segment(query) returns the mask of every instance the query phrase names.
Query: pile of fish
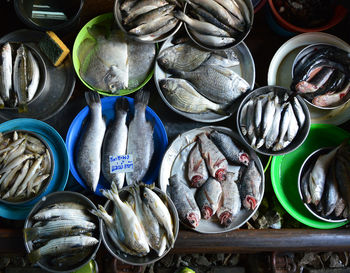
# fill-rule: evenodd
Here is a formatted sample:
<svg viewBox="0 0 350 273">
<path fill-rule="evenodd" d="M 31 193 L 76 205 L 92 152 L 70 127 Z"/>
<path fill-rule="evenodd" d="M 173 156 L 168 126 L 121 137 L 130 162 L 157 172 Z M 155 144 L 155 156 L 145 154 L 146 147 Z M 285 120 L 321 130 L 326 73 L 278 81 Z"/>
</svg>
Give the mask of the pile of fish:
<svg viewBox="0 0 350 273">
<path fill-rule="evenodd" d="M 153 41 L 165 35 L 175 28 L 179 21 L 178 19 L 174 17 L 174 10 L 182 7 L 182 0 L 126 0 L 121 3 L 120 8 L 122 19 L 121 17 L 122 24 L 129 34 L 137 36 L 144 41 Z"/>
<path fill-rule="evenodd" d="M 172 248 L 175 241 L 173 219 L 166 204 L 162 200 L 152 189 L 135 184 L 127 190 L 129 193 L 127 200 L 121 200 L 117 187 L 113 182 L 111 190 L 102 190 L 103 195 L 113 202 L 114 207 L 113 214 L 109 215 L 103 207 L 99 205 L 98 210 L 93 213 L 101 218 L 104 222 L 109 236 L 117 248 L 121 251 L 129 255 L 142 257 L 147 255 L 152 249 L 157 252 L 158 256 L 162 256 L 167 248 Z"/>
<path fill-rule="evenodd" d="M 317 106 L 322 107 L 334 107 L 340 105 L 348 100 L 350 87 L 350 57 L 349 53 L 333 46 L 322 46 L 321 47 L 313 50 L 311 50 L 297 61 L 294 68 L 294 74 L 291 89 L 297 92 L 303 97 Z"/>
<path fill-rule="evenodd" d="M 27 105 L 34 97 L 38 89 L 40 77 L 40 69 L 37 61 L 28 47 L 22 44 L 11 43 L 7 42 L 2 46 L 1 51 L 0 81 L 0 108 L 7 107 L 13 108 L 17 107 L 19 112 L 27 112 Z"/>
<path fill-rule="evenodd" d="M 159 80 L 160 87 L 167 101 L 175 108 L 181 111 L 191 113 L 202 113 L 212 111 L 223 115 L 228 114 L 226 110 L 233 102 L 250 88 L 249 84 L 232 69 L 239 65 L 239 61 L 233 50 L 226 50 L 221 54 L 204 50 L 197 47 L 191 43 L 185 42 L 168 47 L 161 51 L 157 59 L 159 66 L 173 76 Z"/>
<path fill-rule="evenodd" d="M 150 44 L 140 43 L 129 38 L 120 30 L 114 25 L 107 27 L 105 22 L 104 21 L 87 29 L 90 36 L 82 41 L 78 49 L 78 56 L 80 65 L 79 73 L 83 80 L 93 87 L 103 91 L 119 95 L 121 89 L 133 89 L 140 85 L 146 78 L 153 68 L 156 51 L 154 44 Z"/>
<path fill-rule="evenodd" d="M 87 208 L 83 205 L 71 202 L 63 202 L 46 206 L 32 216 L 31 221 L 35 222 L 32 226 L 23 230 L 24 232 L 25 241 L 33 243 L 33 250 L 28 254 L 28 258 L 31 263 L 35 263 L 43 258 L 51 266 L 60 267 L 71 267 L 78 264 L 85 259 L 90 256 L 95 246 L 100 242 L 96 237 L 100 234 L 97 230 L 97 220 L 95 216 L 90 214 Z"/>
<path fill-rule="evenodd" d="M 240 128 L 242 133 L 253 148 L 258 149 L 265 145 L 266 150 L 277 152 L 282 150 L 285 148 L 294 140 L 298 133 L 303 127 L 305 125 L 306 115 L 297 97 L 293 96 L 289 96 L 286 92 L 283 96 L 272 91 L 271 92 L 254 97 L 248 100 L 241 109 L 239 120 Z"/>
<path fill-rule="evenodd" d="M 119 189 L 123 187 L 125 179 L 128 185 L 141 181 L 147 172 L 149 168 L 154 151 L 153 128 L 153 124 L 146 120 L 146 107 L 149 99 L 150 93 L 141 89 L 135 96 L 133 117 L 127 126 L 126 122 L 129 109 L 128 99 L 122 97 L 117 100 L 115 106 L 115 117 L 106 129 L 106 124 L 102 116 L 102 108 L 99 94 L 95 92 L 86 92 L 85 97 L 90 109 L 88 121 L 82 131 L 76 153 L 76 167 L 81 177 L 92 191 L 96 190 L 100 176 L 101 168 L 104 177 L 110 183 L 115 182 Z M 111 171 L 110 164 L 110 157 L 122 156 L 127 154 L 133 156 L 133 172 L 124 172 L 116 173 Z"/>
<path fill-rule="evenodd" d="M 186 14 L 180 11 L 174 12 L 175 17 L 185 22 L 191 34 L 196 40 L 205 45 L 215 48 L 220 48 L 233 45 L 242 39 L 249 29 L 251 24 L 251 14 L 245 0 L 185 0 L 189 4 L 187 8 Z"/>
<path fill-rule="evenodd" d="M 46 146 L 37 138 L 25 132 L 20 132 L 14 131 L 13 134 L 0 134 L 0 195 L 3 200 L 14 202 L 23 201 L 37 195 L 47 183 L 50 176 L 52 165 L 51 159 L 53 160 Z"/>
<path fill-rule="evenodd" d="M 250 159 L 249 155 L 235 144 L 230 136 L 215 130 L 208 135 L 204 133 L 197 135 L 195 144 L 189 154 L 187 160 L 186 172 L 187 176 L 185 180 L 177 174 L 175 174 L 169 178 L 169 190 L 171 198 L 177 209 L 180 220 L 193 228 L 197 227 L 201 219 L 217 221 L 222 225 L 226 227 L 230 225 L 241 210 L 242 205 L 246 210 L 254 210 L 262 197 L 260 192 L 262 180 L 261 175 L 254 161 Z M 235 173 L 229 171 L 229 163 L 237 165 L 239 170 Z M 194 195 L 189 187 L 197 189 Z"/>
<path fill-rule="evenodd" d="M 340 219 L 349 218 L 350 214 L 350 146 L 347 140 L 335 148 L 331 149 L 327 153 L 317 154 L 317 158 L 314 157 L 313 163 L 305 170 L 300 182 L 300 187 L 304 201 L 318 215 L 331 219 Z"/>
</svg>

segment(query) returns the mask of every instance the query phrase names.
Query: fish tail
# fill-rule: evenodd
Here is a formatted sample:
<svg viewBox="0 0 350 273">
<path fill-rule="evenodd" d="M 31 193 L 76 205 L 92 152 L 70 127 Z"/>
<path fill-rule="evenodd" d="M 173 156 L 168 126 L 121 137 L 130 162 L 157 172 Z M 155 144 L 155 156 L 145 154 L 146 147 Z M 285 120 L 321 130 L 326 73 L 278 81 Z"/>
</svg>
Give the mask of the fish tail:
<svg viewBox="0 0 350 273">
<path fill-rule="evenodd" d="M 179 10 L 175 10 L 174 12 L 173 10 L 173 15 L 178 19 L 182 21 L 188 21 L 188 16 L 181 11 Z"/>
<path fill-rule="evenodd" d="M 115 111 L 123 111 L 127 112 L 129 108 L 129 103 L 127 99 L 128 98 L 122 97 L 118 99 L 115 104 Z"/>
<path fill-rule="evenodd" d="M 85 92 L 85 99 L 88 105 L 91 106 L 97 103 L 100 103 L 100 97 L 98 93 L 94 91 L 89 91 Z"/>
<path fill-rule="evenodd" d="M 29 260 L 31 264 L 33 264 L 40 260 L 40 254 L 39 249 L 34 251 L 33 251 L 28 254 L 28 260 Z"/>
<path fill-rule="evenodd" d="M 143 105 L 147 105 L 150 97 L 150 92 L 148 91 L 144 91 L 146 90 L 142 89 L 136 93 L 135 98 L 135 104 L 138 103 L 142 104 Z"/>
<path fill-rule="evenodd" d="M 18 111 L 19 113 L 23 113 L 28 112 L 28 108 L 26 103 L 20 103 L 18 107 Z"/>
<path fill-rule="evenodd" d="M 24 232 L 24 236 L 26 241 L 31 241 L 38 237 L 38 230 L 35 228 L 26 228 L 22 231 Z"/>
</svg>

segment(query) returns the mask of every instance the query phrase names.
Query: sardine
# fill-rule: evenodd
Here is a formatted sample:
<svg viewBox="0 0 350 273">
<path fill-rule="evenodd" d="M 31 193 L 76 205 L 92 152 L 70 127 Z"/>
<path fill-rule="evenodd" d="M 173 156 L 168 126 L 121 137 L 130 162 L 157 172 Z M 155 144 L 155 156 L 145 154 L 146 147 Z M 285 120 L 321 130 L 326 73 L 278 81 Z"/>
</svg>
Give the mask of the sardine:
<svg viewBox="0 0 350 273">
<path fill-rule="evenodd" d="M 28 159 L 34 158 L 34 155 L 32 154 L 23 154 L 21 155 L 10 162 L 3 168 L 0 170 L 0 174 L 5 173 L 9 171 L 20 164 Z"/>
<path fill-rule="evenodd" d="M 299 101 L 296 97 L 293 97 L 292 106 L 296 117 L 297 117 L 299 128 L 302 128 L 305 122 L 306 118 L 306 116 L 302 107 Z"/>
<path fill-rule="evenodd" d="M 226 10 L 230 12 L 241 21 L 245 20 L 244 19 L 241 11 L 239 7 L 234 0 L 213 0 L 215 1 L 225 8 Z"/>
<path fill-rule="evenodd" d="M 120 9 L 123 11 L 127 11 L 126 12 L 130 11 L 130 9 L 140 0 L 126 0 L 120 5 Z"/>
<path fill-rule="evenodd" d="M 325 216 L 327 216 L 331 214 L 334 210 L 337 202 L 340 197 L 340 191 L 339 193 L 338 183 L 336 179 L 335 168 L 335 161 L 334 159 L 328 169 L 326 176 L 326 181 L 324 191 L 321 202 L 323 201 L 325 210 Z"/>
<path fill-rule="evenodd" d="M 272 125 L 266 137 L 265 144 L 266 149 L 270 149 L 275 143 L 277 140 L 280 130 L 281 113 L 281 109 L 280 105 L 276 105 L 275 112 L 273 118 Z"/>
<path fill-rule="evenodd" d="M 27 68 L 28 66 L 27 73 L 28 80 L 27 93 L 28 93 L 27 102 L 31 101 L 34 97 L 38 88 L 39 84 L 40 76 L 40 72 L 38 64 L 36 60 L 32 54 L 30 49 L 28 49 L 27 52 Z"/>
<path fill-rule="evenodd" d="M 249 100 L 246 104 L 247 106 L 247 110 L 246 119 L 245 123 L 247 127 L 246 126 L 248 136 L 249 136 L 253 135 L 254 131 L 254 102 L 253 100 Z"/>
<path fill-rule="evenodd" d="M 21 144 L 9 152 L 5 158 L 4 157 L 3 163 L 5 167 L 6 165 L 6 164 L 12 161 L 16 158 L 20 156 L 25 152 L 27 144 L 26 140 L 23 140 Z"/>
<path fill-rule="evenodd" d="M 12 182 L 20 168 L 22 168 L 22 164 L 20 164 L 18 165 L 10 171 L 9 170 L 8 175 L 4 174 L 2 178 L 1 176 L 0 182 L 1 186 L 1 192 L 4 192 L 8 187 L 11 182 Z"/>
<path fill-rule="evenodd" d="M 123 19 L 123 24 L 127 24 L 139 16 L 146 13 L 150 11 L 166 5 L 168 2 L 164 0 L 146 0 L 142 1 L 138 1 L 135 5 L 133 5 L 131 9 L 127 10 L 127 14 L 129 14 L 124 18 Z"/>
<path fill-rule="evenodd" d="M 58 255 L 64 253 L 69 253 L 77 251 L 80 251 L 86 247 L 92 246 L 98 244 L 99 241 L 95 238 L 90 236 L 82 235 L 76 236 L 63 237 L 50 240 L 47 244 L 40 248 L 29 253 L 28 258 L 31 263 L 34 263 L 41 259 L 41 257 L 51 255 Z"/>
<path fill-rule="evenodd" d="M 43 174 L 45 175 L 40 175 L 36 177 L 33 183 L 33 187 L 31 193 L 36 194 L 40 190 L 43 185 L 42 182 L 46 180 L 50 175 L 51 174 Z"/>
<path fill-rule="evenodd" d="M 276 108 L 277 103 L 278 105 L 278 96 L 275 96 L 275 98 L 273 98 L 269 96 L 267 102 L 266 102 L 263 116 L 262 121 L 262 131 L 261 129 L 263 139 L 266 138 L 266 137 L 272 126 L 272 123 L 274 115 Z"/>
<path fill-rule="evenodd" d="M 251 161 L 249 164 L 247 169 L 243 176 L 242 181 L 239 182 L 240 198 L 241 196 L 242 203 L 245 208 L 249 210 L 254 210 L 256 207 L 260 199 L 260 188 L 262 181 L 261 175 L 256 166 L 255 162 Z"/>
<path fill-rule="evenodd" d="M 273 148 L 273 151 L 278 151 L 284 148 L 284 139 L 289 127 L 291 111 L 292 109 L 290 104 L 288 103 L 286 103 L 282 105 L 282 112 L 280 126 L 279 135 L 276 143 Z"/>
<path fill-rule="evenodd" d="M 51 206 L 43 209 L 36 213 L 33 217 L 33 219 L 38 221 L 41 220 L 70 220 L 74 219 L 79 220 L 84 220 L 89 221 L 91 220 L 91 216 L 85 211 L 85 208 L 83 209 L 78 208 L 74 206 L 72 208 L 66 207 L 66 205 L 62 206 Z"/>
<path fill-rule="evenodd" d="M 217 103 L 231 104 L 232 102 L 248 90 L 250 87 L 248 83 L 236 73 L 232 70 L 218 66 L 204 65 L 191 72 L 175 71 L 175 75 L 187 80 L 193 84 L 197 91 L 210 100 Z"/>
<path fill-rule="evenodd" d="M 29 167 L 29 160 L 27 160 L 24 164 L 24 165 L 21 170 L 19 174 L 13 184 L 10 188 L 2 197 L 3 199 L 7 199 L 13 197 L 18 188 L 24 180 L 27 174 Z"/>
<path fill-rule="evenodd" d="M 174 78 L 167 78 L 159 81 L 159 84 L 164 95 L 167 100 L 172 106 L 181 111 L 192 113 L 202 113 L 212 111 L 222 115 L 226 115 L 223 105 L 217 104 L 209 100 L 196 91 L 191 84 L 189 84 L 186 80 Z"/>
<path fill-rule="evenodd" d="M 204 184 L 203 186 L 199 188 L 196 194 L 195 198 L 202 215 L 203 218 L 207 220 L 211 218 L 216 212 L 219 206 L 219 203 L 221 199 L 222 193 L 222 189 L 220 184 L 221 183 L 214 179 L 215 178 L 210 177 Z"/>
<path fill-rule="evenodd" d="M 198 188 L 202 186 L 208 178 L 209 176 L 204 159 L 202 157 L 199 149 L 199 145 L 200 144 L 196 143 L 189 154 L 187 162 L 188 162 L 187 169 L 187 175 L 190 182 L 190 186 L 193 187 Z"/>
<path fill-rule="evenodd" d="M 174 18 L 172 15 L 166 15 L 164 16 L 155 18 L 153 21 L 149 21 L 148 23 L 144 24 L 142 24 L 130 30 L 129 29 L 129 33 L 140 36 L 141 35 L 147 35 L 156 32 L 156 31 L 170 23 Z"/>
<path fill-rule="evenodd" d="M 226 68 L 231 68 L 236 66 L 240 63 L 238 59 L 234 54 L 230 54 L 230 57 L 232 58 L 227 57 L 224 57 L 214 53 L 212 54 L 211 54 L 210 58 L 204 62 L 205 65 L 209 65 L 220 66 Z"/>
<path fill-rule="evenodd" d="M 16 58 L 15 58 L 13 70 L 13 87 L 16 94 L 18 98 L 18 111 L 21 112 L 26 112 L 27 110 L 27 100 L 28 102 L 27 89 L 28 84 L 27 81 L 27 56 L 25 51 L 25 47 L 22 43 L 21 45 L 17 50 Z"/>
<path fill-rule="evenodd" d="M 135 109 L 134 116 L 129 125 L 127 148 L 127 153 L 133 155 L 133 172 L 126 173 L 126 180 L 128 185 L 132 184 L 132 183 L 141 181 L 144 177 L 150 165 L 154 150 L 153 131 L 153 126 L 150 122 L 146 120 L 146 113 L 145 115 L 146 108 L 150 95 L 148 91 L 141 90 L 136 93 L 135 98 Z"/>
<path fill-rule="evenodd" d="M 243 164 L 248 166 L 250 159 L 249 155 L 243 150 L 236 146 L 231 137 L 223 133 L 214 130 L 210 133 L 209 137 L 213 142 L 219 149 L 225 157 L 228 160 L 234 163 Z"/>
<path fill-rule="evenodd" d="M 205 159 L 208 170 L 211 176 L 215 178 L 219 181 L 224 181 L 225 177 L 227 171 L 228 163 L 225 157 L 216 146 L 208 137 L 206 133 L 202 133 L 197 136 L 201 153 L 203 158 Z"/>
<path fill-rule="evenodd" d="M 83 180 L 92 191 L 95 191 L 97 187 L 100 175 L 101 163 L 101 149 L 106 128 L 105 120 L 102 117 L 102 108 L 100 98 L 98 93 L 89 91 L 85 93 L 85 98 L 89 107 L 89 119 L 84 130 L 81 134 L 76 155 L 76 163 L 77 169 L 79 173 Z"/>
<path fill-rule="evenodd" d="M 173 202 L 177 210 L 180 220 L 194 228 L 198 226 L 201 218 L 201 214 L 192 192 L 185 183 L 185 181 L 181 182 L 179 177 L 175 174 L 169 178 L 170 188 L 170 195 Z"/>
<path fill-rule="evenodd" d="M 1 52 L 1 58 L 2 64 L 0 70 L 0 93 L 3 100 L 5 102 L 9 101 L 10 97 L 10 92 L 12 88 L 12 49 L 10 43 L 6 42 L 2 47 Z"/>
<path fill-rule="evenodd" d="M 246 103 L 242 108 L 239 119 L 239 124 L 241 131 L 244 136 L 247 135 L 247 131 L 249 126 L 248 125 L 246 121 L 247 121 L 247 117 L 248 113 L 247 114 L 248 108 L 248 103 Z"/>
<path fill-rule="evenodd" d="M 187 71 L 191 71 L 197 68 L 211 56 L 210 52 L 201 49 L 188 43 L 181 43 L 167 48 L 161 51 L 158 56 L 157 61 L 160 66 L 167 71 L 172 70 Z"/>
<path fill-rule="evenodd" d="M 190 31 L 193 36 L 198 40 L 207 45 L 213 47 L 223 47 L 231 44 L 235 42 L 237 40 L 236 39 L 232 37 L 211 35 L 205 34 L 203 34 L 199 32 L 194 29 L 191 29 Z"/>
<path fill-rule="evenodd" d="M 228 226 L 232 223 L 233 219 L 239 212 L 241 208 L 241 202 L 238 187 L 236 183 L 234 178 L 235 174 L 228 172 L 225 180 L 221 182 L 222 192 L 222 199 L 219 207 L 216 213 L 218 218 L 221 225 Z"/>
<path fill-rule="evenodd" d="M 110 157 L 125 155 L 126 153 L 128 134 L 128 129 L 126 123 L 127 112 L 129 107 L 127 98 L 121 98 L 116 101 L 115 106 L 115 117 L 107 129 L 104 138 L 102 149 L 102 171 L 103 175 L 109 183 L 115 182 L 119 189 L 121 189 L 124 183 L 125 176 L 125 172 L 119 173 L 111 173 L 110 164 Z"/>
<path fill-rule="evenodd" d="M 169 211 L 167 207 L 158 195 L 150 189 L 146 187 L 144 187 L 142 192 L 142 199 L 145 205 L 149 207 L 158 221 L 160 225 L 162 225 L 166 231 L 167 235 L 167 238 L 171 247 L 173 247 L 175 241 L 173 229 L 173 220 Z"/>
<path fill-rule="evenodd" d="M 166 23 L 166 24 L 159 28 L 155 31 L 146 35 L 140 36 L 139 35 L 140 40 L 147 42 L 152 41 L 162 36 L 172 30 L 178 24 L 179 20 L 177 18 L 171 17 Z"/>
<path fill-rule="evenodd" d="M 291 143 L 297 134 L 299 130 L 299 127 L 297 119 L 292 107 L 290 105 L 291 109 L 290 116 L 290 121 L 289 126 L 287 132 L 287 140 Z"/>
</svg>

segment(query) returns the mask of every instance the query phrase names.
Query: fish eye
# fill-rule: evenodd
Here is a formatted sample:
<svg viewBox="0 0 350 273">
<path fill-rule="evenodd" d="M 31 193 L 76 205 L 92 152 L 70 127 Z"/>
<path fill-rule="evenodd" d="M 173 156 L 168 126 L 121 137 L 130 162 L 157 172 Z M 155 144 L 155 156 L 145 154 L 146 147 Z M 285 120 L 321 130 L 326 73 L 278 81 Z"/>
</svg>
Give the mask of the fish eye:
<svg viewBox="0 0 350 273">
<path fill-rule="evenodd" d="M 116 85 L 112 84 L 108 87 L 110 87 L 110 89 L 115 89 L 115 86 Z"/>
</svg>

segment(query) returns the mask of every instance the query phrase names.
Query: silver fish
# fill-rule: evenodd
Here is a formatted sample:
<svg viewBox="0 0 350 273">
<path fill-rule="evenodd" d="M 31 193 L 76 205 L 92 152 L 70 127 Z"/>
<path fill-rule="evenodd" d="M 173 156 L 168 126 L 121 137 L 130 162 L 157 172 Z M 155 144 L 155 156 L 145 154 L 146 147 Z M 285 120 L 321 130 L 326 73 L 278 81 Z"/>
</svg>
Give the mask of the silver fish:
<svg viewBox="0 0 350 273">
<path fill-rule="evenodd" d="M 270 149 L 274 144 L 277 140 L 279 134 L 281 117 L 281 109 L 280 105 L 276 105 L 275 111 L 271 128 L 266 137 L 265 145 L 266 149 Z"/>
<path fill-rule="evenodd" d="M 220 182 L 211 177 L 204 183 L 204 184 L 196 193 L 196 201 L 201 212 L 203 218 L 207 220 L 211 218 L 216 212 L 219 206 L 219 203 L 221 199 L 222 194 L 222 190 Z"/>
<path fill-rule="evenodd" d="M 87 257 L 88 257 L 89 253 L 91 253 L 91 247 L 87 247 L 87 248 L 75 253 L 73 253 L 63 254 L 57 257 L 50 259 L 50 264 L 51 264 L 58 267 L 63 267 L 63 266 L 67 267 L 71 267 L 80 263 Z"/>
<path fill-rule="evenodd" d="M 243 150 L 238 147 L 237 146 L 233 141 L 231 137 L 223 133 L 214 130 L 209 134 L 210 138 L 223 154 L 225 158 L 234 163 L 243 164 L 247 166 L 248 166 L 250 159 L 249 155 Z"/>
<path fill-rule="evenodd" d="M 150 189 L 144 186 L 142 194 L 142 199 L 146 206 L 150 208 L 154 215 L 157 219 L 160 225 L 162 225 L 166 231 L 167 237 L 168 240 L 171 247 L 173 247 L 175 241 L 173 229 L 173 220 L 168 208 L 167 207 L 159 196 L 154 192 Z"/>
<path fill-rule="evenodd" d="M 291 107 L 290 120 L 289 126 L 287 132 L 287 140 L 291 143 L 297 134 L 299 130 L 299 127 L 297 119 L 292 107 L 290 106 Z"/>
<path fill-rule="evenodd" d="M 127 98 L 121 98 L 116 101 L 115 106 L 115 117 L 107 129 L 104 138 L 102 149 L 102 171 L 103 175 L 109 183 L 115 182 L 120 190 L 123 186 L 125 178 L 125 173 L 111 173 L 110 164 L 110 157 L 125 155 L 126 153 L 128 134 L 128 129 L 126 123 L 127 112 L 129 107 Z"/>
<path fill-rule="evenodd" d="M 79 220 L 84 220 L 88 221 L 91 220 L 91 217 L 85 210 L 73 207 L 72 208 L 66 207 L 52 207 L 48 208 L 45 208 L 36 213 L 33 217 L 34 220 L 70 220 L 74 219 Z"/>
<path fill-rule="evenodd" d="M 63 253 L 68 253 L 76 251 L 80 251 L 86 247 L 92 246 L 98 244 L 99 241 L 95 238 L 90 236 L 82 235 L 76 236 L 63 237 L 50 240 L 47 244 L 40 248 L 29 253 L 28 258 L 31 263 L 34 263 L 41 259 L 41 257 L 49 255 L 57 255 Z"/>
<path fill-rule="evenodd" d="M 133 172 L 128 172 L 126 175 L 126 180 L 129 185 L 135 182 L 141 181 L 144 177 L 150 165 L 154 150 L 153 131 L 153 126 L 150 122 L 146 120 L 146 115 L 145 113 L 150 94 L 148 91 L 141 90 L 136 93 L 135 99 L 135 111 L 134 116 L 129 125 L 128 139 L 127 148 L 127 153 L 133 155 Z"/>
<path fill-rule="evenodd" d="M 272 126 L 272 123 L 274 115 L 276 108 L 277 103 L 278 105 L 278 96 L 275 96 L 274 100 L 273 98 L 269 96 L 267 102 L 266 102 L 263 116 L 262 123 L 262 131 L 261 129 L 263 139 L 266 137 Z"/>
<path fill-rule="evenodd" d="M 196 143 L 190 152 L 188 156 L 187 165 L 187 176 L 190 182 L 190 186 L 193 187 L 198 188 L 202 186 L 208 178 L 209 176 L 204 159 L 202 157 L 199 149 L 199 145 L 200 144 Z"/>
<path fill-rule="evenodd" d="M 299 101 L 296 97 L 293 97 L 292 106 L 296 117 L 297 117 L 299 128 L 302 128 L 305 122 L 306 116 L 302 107 Z"/>
<path fill-rule="evenodd" d="M 128 11 L 139 1 L 137 0 L 126 0 L 120 5 L 120 9 L 123 11 L 129 12 Z"/>
<path fill-rule="evenodd" d="M 247 135 L 247 128 L 249 127 L 246 121 L 247 121 L 248 102 L 242 108 L 240 115 L 239 122 L 241 131 L 244 136 Z"/>
<path fill-rule="evenodd" d="M 283 149 L 285 141 L 284 140 L 286 133 L 287 133 L 290 121 L 290 117 L 292 108 L 291 107 L 289 103 L 286 103 L 282 105 L 282 113 L 280 127 L 278 139 L 276 144 L 274 145 L 273 150 L 274 151 L 278 151 L 282 149 Z"/>
<path fill-rule="evenodd" d="M 189 72 L 176 71 L 175 75 L 176 74 L 182 78 L 188 80 L 193 84 L 197 91 L 207 98 L 214 102 L 219 103 L 230 104 L 236 99 L 244 93 L 250 88 L 249 84 L 235 72 L 229 69 L 218 66 L 207 65 L 203 65 L 193 71 Z"/>
<path fill-rule="evenodd" d="M 330 215 L 334 210 L 336 206 L 336 204 L 338 200 L 341 196 L 339 190 L 339 188 L 335 172 L 335 160 L 334 159 L 328 169 L 326 176 L 326 181 L 324 191 L 321 202 L 324 201 L 325 215 L 326 216 Z"/>
<path fill-rule="evenodd" d="M 192 29 L 202 34 L 208 35 L 212 35 L 222 37 L 230 37 L 230 34 L 226 31 L 212 24 L 207 22 L 203 22 L 199 20 L 193 19 L 188 16 L 184 13 L 180 11 L 174 11 L 174 16 L 180 20 L 186 23 L 190 29 Z"/>
<path fill-rule="evenodd" d="M 13 197 L 18 188 L 24 180 L 27 174 L 29 167 L 29 160 L 27 160 L 24 164 L 24 165 L 21 170 L 19 174 L 13 184 L 10 188 L 2 197 L 3 199 L 7 199 Z"/>
<path fill-rule="evenodd" d="M 308 169 L 304 174 L 300 182 L 301 184 L 300 183 L 301 190 L 304 200 L 307 204 L 310 204 L 312 200 L 311 195 L 309 189 L 309 180 L 311 169 Z"/>
<path fill-rule="evenodd" d="M 2 63 L 0 71 L 0 93 L 3 100 L 5 102 L 9 101 L 10 97 L 10 92 L 12 88 L 12 49 L 10 43 L 6 42 L 2 47 L 1 51 L 1 55 Z"/>
<path fill-rule="evenodd" d="M 262 182 L 262 179 L 260 173 L 257 168 L 254 161 L 251 161 L 248 166 L 248 168 L 244 174 L 242 179 L 239 183 L 240 196 L 241 196 L 242 203 L 245 208 L 249 210 L 254 210 L 256 207 L 260 199 L 260 186 Z"/>
<path fill-rule="evenodd" d="M 244 0 L 231 0 L 240 10 L 241 11 L 246 23 L 246 24 L 250 24 L 251 23 L 250 16 L 250 12 L 247 5 L 246 4 Z"/>
<path fill-rule="evenodd" d="M 241 203 L 239 191 L 236 183 L 234 179 L 235 174 L 228 172 L 225 180 L 221 182 L 222 192 L 222 200 L 220 205 L 216 213 L 218 218 L 221 225 L 228 226 L 232 223 L 233 219 L 239 212 L 241 208 Z"/>
<path fill-rule="evenodd" d="M 247 105 L 247 110 L 246 119 L 245 123 L 247 127 L 246 128 L 248 136 L 251 136 L 253 134 L 254 130 L 254 102 L 253 100 L 249 100 L 246 105 Z"/>
<path fill-rule="evenodd" d="M 208 60 L 203 63 L 206 65 L 210 65 L 219 66 L 227 68 L 231 68 L 238 65 L 240 63 L 237 57 L 232 54 L 231 55 L 232 58 L 224 57 L 217 54 L 213 53 Z"/>
<path fill-rule="evenodd" d="M 350 90 L 350 83 L 348 83 L 341 91 L 337 92 L 327 92 L 326 94 L 317 96 L 312 100 L 312 103 L 317 106 L 323 107 L 336 106 L 341 102 L 344 97 L 346 97 Z"/>
<path fill-rule="evenodd" d="M 188 43 L 183 43 L 181 44 L 173 45 L 161 51 L 158 56 L 157 61 L 160 66 L 167 71 L 175 69 L 181 71 L 191 71 L 197 68 L 211 56 L 210 52 L 201 49 Z"/>
<path fill-rule="evenodd" d="M 145 41 L 143 42 L 153 41 L 158 38 L 164 35 L 170 31 L 175 28 L 175 27 L 178 23 L 179 22 L 177 18 L 172 17 L 164 25 L 153 32 L 146 35 L 140 36 L 139 35 L 140 40 Z"/>
<path fill-rule="evenodd" d="M 156 32 L 156 31 L 170 23 L 172 19 L 174 19 L 175 18 L 171 15 L 166 15 L 164 16 L 155 18 L 153 21 L 149 21 L 148 23 L 144 24 L 142 24 L 130 30 L 129 29 L 129 33 L 140 36 L 141 35 L 147 35 Z"/>
<path fill-rule="evenodd" d="M 253 118 L 255 128 L 257 132 L 255 133 L 260 134 L 260 125 L 262 120 L 262 116 L 263 108 L 262 98 L 257 98 L 256 100 L 255 98 L 254 109 L 254 120 Z"/>
<path fill-rule="evenodd" d="M 12 180 L 13 181 L 14 178 L 17 172 L 22 166 L 22 164 L 20 164 L 17 166 L 7 173 L 6 173 L 1 177 L 0 182 L 1 186 L 1 190 L 2 192 L 7 189 L 7 188 Z"/>
<path fill-rule="evenodd" d="M 3 173 L 5 173 L 9 171 L 20 164 L 28 159 L 30 159 L 34 157 L 34 155 L 32 154 L 24 154 L 16 158 L 12 161 L 8 163 L 5 167 L 0 170 L 0 174 Z"/>
<path fill-rule="evenodd" d="M 170 188 L 170 195 L 173 202 L 177 210 L 180 220 L 185 223 L 189 224 L 191 227 L 196 228 L 199 224 L 201 218 L 201 214 L 192 192 L 185 184 L 187 182 L 181 182 L 178 176 L 176 174 L 169 178 Z"/>
<path fill-rule="evenodd" d="M 164 6 L 169 3 L 168 2 L 164 0 L 146 0 L 142 1 L 138 1 L 131 9 L 130 8 L 127 12 L 128 15 L 124 18 L 123 19 L 123 23 L 126 24 L 127 24 L 139 16 L 146 13 L 150 11 L 158 8 L 162 6 Z"/>
<path fill-rule="evenodd" d="M 10 162 L 24 153 L 26 149 L 27 143 L 27 142 L 25 139 L 21 144 L 9 152 L 5 158 L 4 159 L 4 164 L 6 167 L 6 164 Z"/>
<path fill-rule="evenodd" d="M 28 81 L 27 94 L 28 92 L 27 102 L 31 101 L 35 95 L 38 87 L 39 85 L 40 76 L 40 72 L 38 64 L 36 60 L 32 54 L 30 49 L 29 49 L 25 52 L 27 52 L 27 73 Z"/>
<path fill-rule="evenodd" d="M 42 182 L 46 180 L 50 175 L 48 174 L 43 174 L 45 175 L 40 175 L 36 177 L 33 183 L 33 187 L 31 193 L 36 194 L 40 190 L 43 185 Z"/>
<path fill-rule="evenodd" d="M 194 89 L 192 85 L 185 80 L 176 78 L 167 78 L 159 81 L 159 84 L 164 95 L 167 100 L 172 106 L 181 111 L 191 113 L 202 113 L 206 112 L 211 111 L 215 112 L 219 114 L 225 115 L 224 106 L 213 102 L 209 100 L 200 94 Z"/>
<path fill-rule="evenodd" d="M 27 110 L 27 103 L 28 99 L 27 92 L 27 55 L 25 51 L 25 47 L 22 43 L 21 45 L 17 50 L 16 58 L 15 58 L 13 70 L 13 88 L 18 98 L 18 111 L 21 112 L 26 112 Z"/>
<path fill-rule="evenodd" d="M 199 144 L 201 153 L 203 158 L 205 159 L 208 170 L 211 176 L 215 178 L 219 181 L 223 181 L 225 179 L 225 175 L 227 171 L 228 163 L 225 157 L 216 146 L 208 137 L 205 133 L 200 133 L 197 137 Z"/>
<path fill-rule="evenodd" d="M 215 1 L 225 8 L 226 8 L 226 10 L 230 12 L 235 16 L 241 21 L 245 20 L 244 19 L 241 11 L 239 7 L 234 0 L 213 0 Z"/>
<path fill-rule="evenodd" d="M 74 220 L 65 220 L 49 221 L 45 222 L 42 226 L 38 227 L 32 227 L 23 229 L 25 240 L 30 241 L 35 240 L 39 238 L 53 238 L 70 236 L 77 235 L 88 232 L 89 231 L 93 231 L 97 226 L 92 222 L 79 220 Z"/>
<path fill-rule="evenodd" d="M 235 42 L 236 40 L 235 38 L 226 36 L 222 37 L 214 35 L 203 34 L 199 32 L 194 29 L 191 29 L 190 31 L 193 36 L 198 40 L 207 45 L 213 47 L 223 47 L 231 44 Z"/>
<path fill-rule="evenodd" d="M 76 154 L 76 163 L 77 169 L 79 173 L 83 180 L 92 191 L 95 191 L 97 187 L 100 175 L 101 163 L 101 149 L 106 128 L 106 124 L 102 117 L 102 108 L 100 100 L 99 94 L 95 92 L 85 92 L 85 98 L 90 109 L 89 114 L 89 119 L 84 130 L 81 135 Z"/>
</svg>

